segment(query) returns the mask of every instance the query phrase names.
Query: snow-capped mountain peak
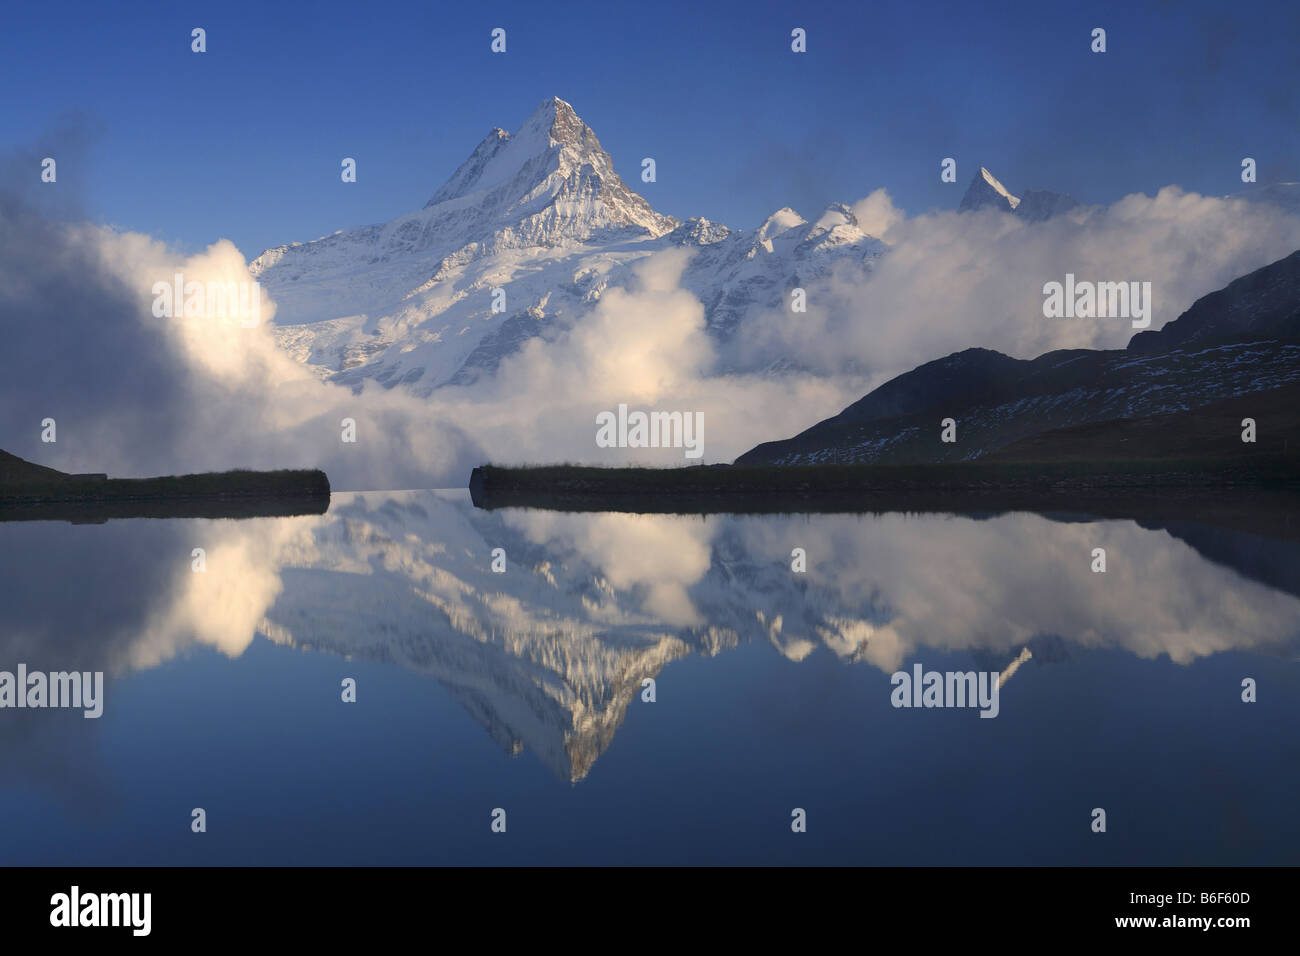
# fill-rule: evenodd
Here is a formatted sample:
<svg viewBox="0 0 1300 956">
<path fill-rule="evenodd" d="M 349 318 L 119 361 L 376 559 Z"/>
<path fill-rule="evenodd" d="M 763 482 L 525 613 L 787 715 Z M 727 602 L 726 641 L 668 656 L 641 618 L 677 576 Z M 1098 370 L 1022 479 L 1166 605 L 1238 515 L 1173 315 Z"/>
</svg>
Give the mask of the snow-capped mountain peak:
<svg viewBox="0 0 1300 956">
<path fill-rule="evenodd" d="M 477 184 L 482 183 L 485 171 L 512 138 L 508 132 L 498 127 L 493 129 L 427 204 L 426 208 L 463 196 L 474 191 Z"/>
<path fill-rule="evenodd" d="M 968 211 L 992 206 L 1007 211 L 1014 211 L 1021 200 L 1009 192 L 993 175 L 987 168 L 981 166 L 972 181 L 959 207 L 959 211 Z"/>
<path fill-rule="evenodd" d="M 858 221 L 849 207 L 842 203 L 831 203 L 813 225 L 813 230 L 817 232 L 830 231 L 839 226 L 848 225 L 858 226 Z"/>
<path fill-rule="evenodd" d="M 708 330 L 721 340 L 731 335 L 751 313 L 781 308 L 785 290 L 822 276 L 841 262 L 864 269 L 883 251 L 881 242 L 863 233 L 848 207 L 834 203 L 811 223 L 789 208 L 780 209 L 755 230 L 734 230 L 698 217 L 684 222 L 659 213 L 621 179 L 593 131 L 566 101 L 552 96 L 541 103 L 513 134 L 494 127 L 421 209 L 386 223 L 342 231 L 318 240 L 268 249 L 249 266 L 276 303 L 275 337 L 290 354 L 326 379 L 360 388 L 367 381 L 426 394 L 441 386 L 472 384 L 531 338 L 580 322 L 608 289 L 625 283 L 635 262 L 667 248 L 687 247 L 693 252 L 681 282 L 704 303 Z M 504 311 L 496 307 L 496 290 L 505 290 Z"/>
<path fill-rule="evenodd" d="M 1011 213 L 1018 218 L 1030 222 L 1042 222 L 1069 211 L 1080 204 L 1069 195 L 1045 190 L 1028 189 L 1019 197 L 1014 195 L 985 167 L 981 166 L 959 205 L 958 212 L 966 212 L 989 208 Z"/>
<path fill-rule="evenodd" d="M 615 170 L 613 162 L 591 129 L 566 101 L 552 96 L 541 103 L 514 135 L 494 128 L 424 208 L 451 212 L 471 206 L 493 214 L 498 219 L 517 213 L 534 214 L 548 209 L 548 224 L 566 238 L 583 238 L 602 228 L 635 228 L 657 237 L 679 225 L 675 218 L 659 215 L 644 198 L 627 187 Z"/>
<path fill-rule="evenodd" d="M 757 237 L 760 241 L 771 239 L 794 228 L 805 224 L 806 222 L 798 213 L 789 207 L 784 207 L 768 217 L 758 230 Z"/>
</svg>

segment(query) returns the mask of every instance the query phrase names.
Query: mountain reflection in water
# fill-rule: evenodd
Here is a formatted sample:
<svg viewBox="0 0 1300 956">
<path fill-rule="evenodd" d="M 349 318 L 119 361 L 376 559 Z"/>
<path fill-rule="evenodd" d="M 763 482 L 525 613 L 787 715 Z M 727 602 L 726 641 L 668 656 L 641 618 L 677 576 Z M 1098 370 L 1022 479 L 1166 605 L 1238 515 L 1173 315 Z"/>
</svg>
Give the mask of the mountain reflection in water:
<svg viewBox="0 0 1300 956">
<path fill-rule="evenodd" d="M 789 668 L 817 658 L 823 684 L 825 664 L 862 669 L 891 727 L 849 727 L 790 670 L 782 679 L 804 718 L 805 749 L 826 751 L 829 787 L 834 758 L 855 734 L 941 733 L 931 719 L 908 711 L 888 711 L 889 675 L 918 661 L 930 669 L 1002 671 L 1001 715 L 990 723 L 1032 728 L 1039 675 L 1069 683 L 1061 666 L 1090 659 L 1192 665 L 1219 655 L 1243 654 L 1260 663 L 1213 690 L 1241 713 L 1239 679 L 1294 666 L 1300 629 L 1300 548 L 1291 543 L 1185 525 L 1149 529 L 1129 521 L 1062 521 L 1020 512 L 982 520 L 948 515 L 679 516 L 475 510 L 462 492 L 336 493 L 325 516 L 241 520 L 114 521 L 98 527 L 41 523 L 0 526 L 6 605 L 0 629 L 0 666 L 108 672 L 107 718 L 135 675 L 246 655 L 259 639 L 353 662 L 375 662 L 435 681 L 508 754 L 532 754 L 552 775 L 582 787 L 634 708 L 692 708 L 692 733 L 726 748 L 729 655 L 747 672 L 756 665 L 744 648 L 774 648 Z M 0 713 L 11 778 L 37 789 L 63 787 L 59 753 L 74 759 L 102 731 L 27 713 Z M 1127 670 L 1086 702 L 1080 725 L 1135 707 L 1132 672 Z M 691 657 L 718 659 L 679 686 L 674 663 Z M 1291 677 L 1262 691 L 1259 707 L 1297 688 Z M 393 726 L 391 733 L 414 741 L 431 728 Z M 1091 571 L 1094 548 L 1106 549 L 1106 573 Z M 795 547 L 808 555 L 805 574 L 790 570 Z M 1291 760 L 1296 746 L 1278 736 L 1276 758 Z M 283 692 L 339 697 L 335 686 Z M 192 571 L 191 552 L 205 548 L 206 571 Z M 492 571 L 494 548 L 505 549 L 506 572 Z M 646 677 L 656 680 L 656 702 L 641 700 Z M 373 692 L 362 681 L 357 708 Z M 943 715 L 965 723 L 973 712 Z"/>
</svg>

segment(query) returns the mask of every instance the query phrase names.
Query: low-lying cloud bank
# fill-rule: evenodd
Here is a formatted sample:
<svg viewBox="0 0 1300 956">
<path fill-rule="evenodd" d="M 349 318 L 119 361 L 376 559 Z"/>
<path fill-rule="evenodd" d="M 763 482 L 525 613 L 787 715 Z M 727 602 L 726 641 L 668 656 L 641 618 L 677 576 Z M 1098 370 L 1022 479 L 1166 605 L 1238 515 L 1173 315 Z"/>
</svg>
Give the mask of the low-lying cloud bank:
<svg viewBox="0 0 1300 956">
<path fill-rule="evenodd" d="M 276 347 L 268 326 L 275 309 L 263 290 L 259 324 L 248 329 L 233 319 L 154 315 L 155 285 L 181 274 L 186 283 L 252 285 L 243 255 L 226 239 L 187 257 L 146 236 L 87 224 L 49 221 L 20 199 L 0 198 L 0 337 L 0 421 L 6 423 L 1 448 L 67 472 L 104 471 L 122 477 L 235 468 L 324 467 L 337 488 L 420 487 L 467 468 L 483 455 L 456 426 L 438 419 L 431 406 L 402 392 L 378 390 L 357 398 L 347 389 L 322 382 Z M 355 420 L 356 443 L 342 441 L 344 418 Z"/>
<path fill-rule="evenodd" d="M 1150 327 L 1155 330 L 1185 311 L 1196 299 L 1300 248 L 1300 218 L 1268 204 L 1208 197 L 1167 186 L 1153 196 L 1132 194 L 1109 206 L 1082 207 L 1037 224 L 992 209 L 971 213 L 941 212 L 906 218 L 881 189 L 853 206 L 865 230 L 875 230 L 891 248 L 869 276 L 841 271 L 810 295 L 806 316 L 766 315 L 739 348 L 750 362 L 777 354 L 831 374 L 849 358 L 862 363 L 876 383 L 923 363 L 972 346 L 987 347 L 1023 359 L 1061 348 L 1122 349 L 1135 331 L 1129 321 L 1115 318 L 1047 319 L 1043 313 L 1045 283 L 1063 282 L 1067 274 L 1092 282 L 1150 282 L 1154 306 Z"/>
<path fill-rule="evenodd" d="M 862 380 L 851 376 L 719 374 L 719 347 L 706 331 L 704 306 L 679 283 L 690 254 L 674 248 L 637 262 L 626 288 L 610 288 L 591 311 L 554 342 L 534 339 L 502 362 L 496 374 L 470 387 L 438 391 L 429 399 L 445 418 L 458 422 L 493 452 L 493 461 L 530 462 L 638 463 L 664 466 L 730 460 L 752 446 L 755 435 L 802 430 L 813 416 L 832 413 L 857 397 Z M 703 458 L 687 459 L 685 448 L 600 448 L 596 446 L 597 414 L 616 411 L 621 403 L 631 410 L 703 413 Z"/>
<path fill-rule="evenodd" d="M 1080 208 L 1044 223 L 1029 223 L 999 212 L 927 214 L 908 219 L 880 189 L 854 206 L 863 227 L 878 230 L 891 249 L 871 270 L 841 269 L 807 286 L 807 312 L 772 311 L 760 314 L 724 346 L 705 333 L 703 304 L 679 284 L 687 253 L 674 249 L 640 262 L 627 288 L 608 291 L 592 312 L 555 341 L 533 340 L 477 386 L 434 393 L 433 403 L 483 443 L 497 461 L 683 464 L 681 450 L 598 449 L 594 442 L 596 414 L 625 402 L 631 407 L 704 412 L 706 461 L 727 461 L 762 441 L 792 435 L 840 409 L 877 385 L 926 361 L 977 345 L 1026 359 L 1059 348 L 1123 348 L 1135 330 L 1127 318 L 1049 319 L 1043 316 L 1043 285 L 1073 274 L 1080 280 L 1151 283 L 1153 329 L 1175 318 L 1197 298 L 1300 247 L 1300 219 L 1268 205 L 1204 197 L 1169 186 L 1153 197 L 1132 195 L 1108 207 Z M 752 369 L 749 373 L 719 375 L 718 368 Z M 778 374 L 764 373 L 775 366 L 798 369 Z"/>
<path fill-rule="evenodd" d="M 229 319 L 154 316 L 154 286 L 180 272 L 188 283 L 251 283 L 244 255 L 225 239 L 190 257 L 144 235 L 47 218 L 21 197 L 0 196 L 0 418 L 6 425 L 1 448 L 57 468 L 125 476 L 248 467 L 324 467 L 338 489 L 462 486 L 472 465 L 485 461 L 686 464 L 682 449 L 598 448 L 596 414 L 628 407 L 704 414 L 704 462 L 727 461 L 761 441 L 788 436 L 837 411 L 891 376 L 955 351 L 978 345 L 1026 358 L 1057 348 L 1121 348 L 1135 331 L 1126 319 L 1044 319 L 1042 286 L 1072 274 L 1081 280 L 1151 282 L 1156 329 L 1205 294 L 1300 247 L 1300 218 L 1268 205 L 1201 196 L 1170 186 L 1153 197 L 1135 194 L 1105 207 L 1082 207 L 1043 223 L 1027 223 L 1000 212 L 903 214 L 880 189 L 855 205 L 858 219 L 891 247 L 870 270 L 842 269 L 807 285 L 807 313 L 763 312 L 724 345 L 706 333 L 704 306 L 680 281 L 690 253 L 673 249 L 638 262 L 629 278 L 551 341 L 533 340 L 473 386 L 442 389 L 427 400 L 369 384 L 361 394 L 322 381 L 278 349 L 269 331 L 275 304 L 262 294 L 260 324 L 248 329 Z M 41 442 L 42 421 L 57 422 L 57 443 Z M 356 442 L 343 442 L 343 419 L 355 420 Z"/>
</svg>

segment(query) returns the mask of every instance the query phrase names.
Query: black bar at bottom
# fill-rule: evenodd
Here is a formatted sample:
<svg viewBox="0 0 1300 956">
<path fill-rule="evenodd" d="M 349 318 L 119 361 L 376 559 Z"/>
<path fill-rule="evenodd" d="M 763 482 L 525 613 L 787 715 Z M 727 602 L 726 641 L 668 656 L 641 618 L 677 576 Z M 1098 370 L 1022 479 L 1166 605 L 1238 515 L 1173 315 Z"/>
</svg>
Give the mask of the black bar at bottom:
<svg viewBox="0 0 1300 956">
<path fill-rule="evenodd" d="M 751 934 L 770 943 L 770 933 L 823 935 L 842 919 L 857 925 L 841 927 L 857 938 L 871 938 L 873 929 L 917 931 L 928 943 L 945 939 L 997 941 L 1094 938 L 1183 941 L 1198 938 L 1228 944 L 1261 932 L 1269 936 L 1295 929 L 1295 869 L 1283 868 L 976 869 L 622 869 L 607 873 L 576 869 L 557 874 L 536 869 L 270 868 L 12 868 L 0 870 L 0 908 L 6 939 L 75 937 L 79 943 L 143 939 L 214 942 L 287 938 L 299 943 L 397 940 L 416 932 L 434 946 L 452 927 L 500 943 L 502 935 L 520 934 L 539 945 L 609 930 L 665 941 L 664 932 L 689 932 L 702 923 L 736 941 Z"/>
</svg>

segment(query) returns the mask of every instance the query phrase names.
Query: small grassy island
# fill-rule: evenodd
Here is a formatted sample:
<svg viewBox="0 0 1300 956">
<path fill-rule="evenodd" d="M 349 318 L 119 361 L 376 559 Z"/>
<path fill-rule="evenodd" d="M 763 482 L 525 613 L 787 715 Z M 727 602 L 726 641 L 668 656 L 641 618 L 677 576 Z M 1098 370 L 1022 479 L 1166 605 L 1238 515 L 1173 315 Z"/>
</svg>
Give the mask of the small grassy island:
<svg viewBox="0 0 1300 956">
<path fill-rule="evenodd" d="M 282 470 L 261 472 L 247 470 L 135 479 L 112 479 L 103 474 L 70 474 L 34 464 L 0 450 L 0 520 L 64 520 L 94 522 L 123 517 L 247 517 L 325 513 L 331 492 L 327 476 L 320 470 Z"/>
</svg>

